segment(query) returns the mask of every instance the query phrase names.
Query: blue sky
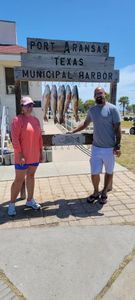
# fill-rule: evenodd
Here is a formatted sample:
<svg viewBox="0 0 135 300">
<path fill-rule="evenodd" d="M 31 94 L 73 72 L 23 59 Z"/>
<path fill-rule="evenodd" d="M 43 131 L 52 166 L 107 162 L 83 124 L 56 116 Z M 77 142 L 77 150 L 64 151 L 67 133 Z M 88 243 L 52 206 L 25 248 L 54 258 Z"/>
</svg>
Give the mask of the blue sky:
<svg viewBox="0 0 135 300">
<path fill-rule="evenodd" d="M 2 1 L 0 12 L 0 20 L 7 20 L 16 22 L 18 42 L 19 45 L 26 46 L 26 38 L 29 37 L 54 39 L 73 40 L 95 42 L 109 42 L 110 46 L 110 51 L 109 56 L 115 56 L 115 69 L 120 69 L 120 82 L 118 85 L 118 89 L 117 98 L 124 95 L 128 96 L 131 103 L 135 101 L 135 0 L 93 0 L 66 0 L 48 0 L 50 1 L 43 0 L 33 1 L 29 0 L 25 0 L 21 2 L 16 0 L 8 1 Z M 83 99 L 92 97 L 94 86 L 95 85 L 91 84 L 83 84 L 79 89 Z M 108 85 L 104 84 L 104 88 L 108 89 Z"/>
</svg>

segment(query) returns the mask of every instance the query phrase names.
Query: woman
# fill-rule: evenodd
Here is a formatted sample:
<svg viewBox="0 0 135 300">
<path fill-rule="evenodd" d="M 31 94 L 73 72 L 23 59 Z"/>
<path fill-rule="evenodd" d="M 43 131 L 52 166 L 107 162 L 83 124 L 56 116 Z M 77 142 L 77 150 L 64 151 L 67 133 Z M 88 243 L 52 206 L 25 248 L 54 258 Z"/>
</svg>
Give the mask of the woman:
<svg viewBox="0 0 135 300">
<path fill-rule="evenodd" d="M 40 205 L 35 201 L 33 197 L 34 191 L 34 177 L 35 173 L 40 161 L 42 161 L 42 138 L 40 125 L 39 121 L 36 117 L 32 116 L 33 105 L 34 105 L 33 101 L 30 97 L 26 96 L 27 97 L 22 97 L 21 101 L 22 113 L 14 118 L 13 118 L 11 126 L 11 134 L 14 151 L 15 157 L 15 179 L 11 187 L 11 200 L 8 207 L 8 216 L 12 216 L 16 215 L 15 202 L 18 195 L 21 189 L 24 180 L 26 175 L 26 184 L 28 196 L 26 202 L 26 206 L 35 209 L 35 210 L 40 209 Z"/>
</svg>

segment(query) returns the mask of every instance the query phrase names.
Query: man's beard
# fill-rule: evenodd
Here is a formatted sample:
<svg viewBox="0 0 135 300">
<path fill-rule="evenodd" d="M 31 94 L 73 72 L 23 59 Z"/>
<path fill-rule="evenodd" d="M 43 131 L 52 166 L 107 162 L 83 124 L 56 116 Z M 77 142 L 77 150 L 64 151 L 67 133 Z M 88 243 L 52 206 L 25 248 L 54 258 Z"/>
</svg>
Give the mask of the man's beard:
<svg viewBox="0 0 135 300">
<path fill-rule="evenodd" d="M 100 96 L 96 98 L 96 103 L 99 104 L 103 104 L 104 102 L 104 98 L 101 96 Z"/>
</svg>

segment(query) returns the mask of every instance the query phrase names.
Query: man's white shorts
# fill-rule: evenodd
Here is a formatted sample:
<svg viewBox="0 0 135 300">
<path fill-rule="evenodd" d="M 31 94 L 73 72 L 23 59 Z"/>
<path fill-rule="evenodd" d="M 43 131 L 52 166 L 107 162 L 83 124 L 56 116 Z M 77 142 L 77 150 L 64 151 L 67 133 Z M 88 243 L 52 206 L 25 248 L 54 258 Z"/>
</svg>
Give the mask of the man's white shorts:
<svg viewBox="0 0 135 300">
<path fill-rule="evenodd" d="M 97 147 L 92 145 L 91 157 L 90 160 L 91 170 L 91 174 L 94 175 L 102 173 L 103 166 L 103 164 L 105 168 L 105 172 L 109 174 L 112 174 L 113 172 L 115 160 L 115 157 L 113 153 L 113 148 L 103 148 Z"/>
</svg>

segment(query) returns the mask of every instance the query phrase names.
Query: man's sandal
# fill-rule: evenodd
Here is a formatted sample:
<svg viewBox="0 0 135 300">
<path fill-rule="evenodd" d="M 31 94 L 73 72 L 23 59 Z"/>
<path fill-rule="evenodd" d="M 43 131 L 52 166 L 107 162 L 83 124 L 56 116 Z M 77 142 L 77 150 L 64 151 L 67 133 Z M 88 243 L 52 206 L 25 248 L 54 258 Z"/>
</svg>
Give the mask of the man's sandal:
<svg viewBox="0 0 135 300">
<path fill-rule="evenodd" d="M 99 200 L 99 203 L 103 205 L 107 203 L 107 195 L 103 194 L 101 194 L 101 196 Z"/>
<path fill-rule="evenodd" d="M 99 200 L 100 193 L 99 193 L 95 195 L 93 194 L 88 197 L 87 200 L 88 203 L 92 203 L 96 200 Z"/>
</svg>

